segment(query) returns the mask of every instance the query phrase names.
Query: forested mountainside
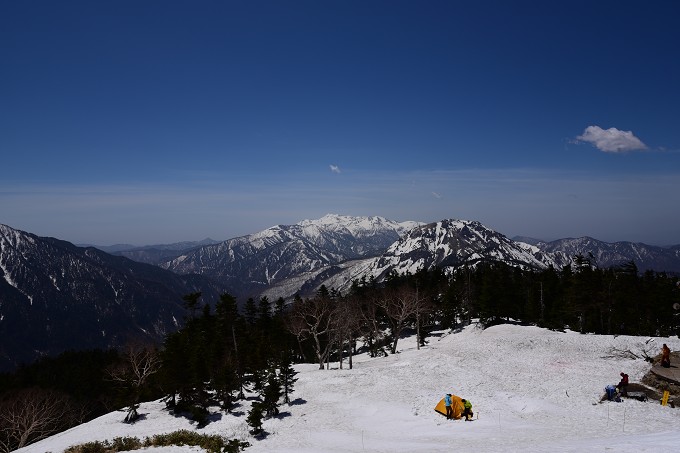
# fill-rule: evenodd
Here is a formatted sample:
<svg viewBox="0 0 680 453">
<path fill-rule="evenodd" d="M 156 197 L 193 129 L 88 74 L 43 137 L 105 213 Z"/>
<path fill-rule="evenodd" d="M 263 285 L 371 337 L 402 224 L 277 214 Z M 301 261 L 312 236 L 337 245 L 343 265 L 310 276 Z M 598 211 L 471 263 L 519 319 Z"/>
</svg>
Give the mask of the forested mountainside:
<svg viewBox="0 0 680 453">
<path fill-rule="evenodd" d="M 52 355 L 69 349 L 82 347 L 103 348 L 119 346 L 133 340 L 157 342 L 180 325 L 185 313 L 182 296 L 200 290 L 207 301 L 216 300 L 222 289 L 204 277 L 197 275 L 178 275 L 154 266 L 111 255 L 94 248 L 82 248 L 58 239 L 41 237 L 0 224 L 0 370 L 11 368 L 22 362 L 30 362 L 43 355 Z"/>
</svg>

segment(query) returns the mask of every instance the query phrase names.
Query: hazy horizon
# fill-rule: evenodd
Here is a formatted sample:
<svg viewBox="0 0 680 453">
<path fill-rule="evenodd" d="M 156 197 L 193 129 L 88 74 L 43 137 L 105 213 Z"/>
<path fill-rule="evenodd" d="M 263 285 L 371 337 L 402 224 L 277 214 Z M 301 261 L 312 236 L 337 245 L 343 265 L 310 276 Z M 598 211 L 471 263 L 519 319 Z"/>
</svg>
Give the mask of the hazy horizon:
<svg viewBox="0 0 680 453">
<path fill-rule="evenodd" d="M 295 1 L 107 2 L 38 0 L 0 3 L 0 222 L 21 230 L 78 243 L 150 245 L 211 238 L 223 240 L 332 213 L 431 222 L 451 218 L 477 221 L 509 237 L 559 238 L 589 236 L 606 242 L 629 241 L 662 246 L 680 244 L 680 108 L 680 59 L 678 55 L 680 2 L 639 2 L 443 1 Z"/>
</svg>

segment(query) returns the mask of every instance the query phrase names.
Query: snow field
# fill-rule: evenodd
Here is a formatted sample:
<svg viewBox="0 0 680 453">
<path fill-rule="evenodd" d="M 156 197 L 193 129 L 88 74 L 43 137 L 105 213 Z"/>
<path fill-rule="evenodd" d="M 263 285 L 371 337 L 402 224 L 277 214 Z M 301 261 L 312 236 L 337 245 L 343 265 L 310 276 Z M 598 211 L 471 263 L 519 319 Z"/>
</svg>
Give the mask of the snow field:
<svg viewBox="0 0 680 453">
<path fill-rule="evenodd" d="M 354 370 L 338 369 L 338 363 L 331 363 L 331 370 L 318 370 L 318 364 L 300 364 L 291 406 L 282 405 L 280 417 L 264 421 L 264 428 L 269 434 L 262 440 L 251 438 L 245 422 L 249 401 L 234 410 L 239 415 L 215 414 L 211 423 L 199 432 L 247 440 L 253 445 L 245 451 L 250 453 L 271 452 L 439 452 L 455 450 L 477 452 L 578 452 L 591 451 L 642 452 L 671 452 L 680 450 L 680 410 L 662 406 L 657 402 L 641 402 L 627 399 L 620 403 L 598 403 L 606 385 L 618 383 L 620 371 L 628 372 L 631 382 L 638 382 L 651 366 L 642 359 L 605 358 L 613 347 L 639 352 L 648 339 L 642 337 L 582 335 L 572 332 L 561 333 L 534 327 L 502 325 L 483 330 L 473 325 L 458 333 L 445 333 L 429 338 L 429 344 L 417 351 L 414 337 L 399 340 L 400 353 L 379 359 L 362 355 L 354 357 Z M 170 415 L 161 401 L 143 404 L 140 411 L 146 417 L 133 425 L 122 424 L 123 412 L 112 413 L 25 448 L 21 452 L 59 452 L 73 444 L 124 436 L 143 437 L 179 429 L 196 429 L 188 420 Z M 447 391 L 472 401 L 477 419 L 473 422 L 449 421 L 434 411 L 434 407 Z M 664 342 L 673 350 L 680 348 L 679 338 L 656 338 L 649 341 L 654 355 Z M 197 451 L 188 447 L 155 448 L 153 453 Z"/>
</svg>

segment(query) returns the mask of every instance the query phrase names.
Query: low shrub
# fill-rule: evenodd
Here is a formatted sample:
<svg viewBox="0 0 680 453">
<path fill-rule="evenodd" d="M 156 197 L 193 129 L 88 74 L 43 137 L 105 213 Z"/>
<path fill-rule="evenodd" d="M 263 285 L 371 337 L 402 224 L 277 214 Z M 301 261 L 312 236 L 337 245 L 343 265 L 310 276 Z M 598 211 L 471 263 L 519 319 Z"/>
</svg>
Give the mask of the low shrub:
<svg viewBox="0 0 680 453">
<path fill-rule="evenodd" d="M 227 439 L 218 435 L 214 435 L 200 434 L 192 431 L 184 430 L 180 430 L 171 433 L 154 435 L 153 437 L 148 437 L 142 442 L 139 438 L 131 437 L 115 438 L 111 441 L 107 440 L 90 442 L 70 447 L 64 453 L 114 453 L 124 451 L 130 451 L 148 447 L 177 446 L 197 446 L 211 453 L 237 453 L 242 451 L 251 445 L 247 442 L 234 439 Z"/>
</svg>

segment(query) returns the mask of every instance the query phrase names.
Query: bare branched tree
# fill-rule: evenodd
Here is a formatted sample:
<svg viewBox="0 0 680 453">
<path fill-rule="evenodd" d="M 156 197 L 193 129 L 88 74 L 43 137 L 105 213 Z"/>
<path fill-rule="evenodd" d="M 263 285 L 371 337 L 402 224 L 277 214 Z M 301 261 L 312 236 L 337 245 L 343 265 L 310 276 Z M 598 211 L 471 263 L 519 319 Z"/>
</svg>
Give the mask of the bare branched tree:
<svg viewBox="0 0 680 453">
<path fill-rule="evenodd" d="M 603 358 L 614 358 L 637 359 L 643 359 L 648 362 L 653 363 L 655 358 L 651 355 L 656 347 L 653 340 L 648 340 L 644 343 L 640 342 L 636 344 L 637 352 L 630 349 L 621 349 L 613 347 L 609 349 L 609 355 L 603 356 Z"/>
<path fill-rule="evenodd" d="M 125 349 L 122 355 L 122 360 L 108 370 L 109 378 L 113 381 L 118 383 L 124 400 L 127 407 L 128 412 L 124 420 L 126 422 L 133 422 L 139 417 L 137 410 L 139 406 L 141 394 L 149 378 L 159 370 L 161 366 L 161 359 L 157 350 L 150 347 L 146 347 L 138 345 L 129 345 Z"/>
<path fill-rule="evenodd" d="M 290 314 L 291 319 L 288 325 L 291 332 L 299 338 L 308 338 L 312 340 L 315 353 L 321 369 L 324 369 L 324 363 L 332 348 L 332 341 L 334 330 L 334 324 L 333 320 L 335 312 L 333 301 L 328 297 L 322 295 L 318 295 L 311 299 L 296 300 L 293 304 Z"/>
<path fill-rule="evenodd" d="M 284 322 L 287 329 L 296 337 L 298 344 L 300 355 L 304 361 L 308 361 L 301 341 L 305 338 L 305 323 L 303 317 L 297 315 L 293 315 L 292 312 L 284 318 Z M 297 301 L 294 303 L 301 303 L 301 301 Z"/>
<path fill-rule="evenodd" d="M 416 316 L 419 310 L 420 304 L 416 290 L 406 286 L 391 290 L 386 290 L 383 296 L 376 301 L 379 306 L 383 308 L 389 320 L 391 329 L 392 339 L 391 352 L 396 354 L 397 344 L 402 331 L 407 324 L 408 319 Z"/>
<path fill-rule="evenodd" d="M 372 298 L 362 300 L 360 304 L 360 309 L 361 321 L 360 332 L 369 348 L 369 352 L 373 358 L 378 354 L 378 348 L 381 347 L 384 337 L 383 329 L 381 328 L 379 320 L 380 315 L 379 314 L 378 297 L 370 297 Z"/>
<path fill-rule="evenodd" d="M 83 412 L 70 399 L 67 395 L 56 391 L 37 388 L 29 388 L 7 393 L 0 401 L 0 451 L 9 452 L 48 437 L 77 423 L 82 422 Z"/>
<path fill-rule="evenodd" d="M 351 296 L 343 299 L 338 299 L 338 305 L 336 309 L 336 315 L 334 319 L 336 334 L 339 345 L 339 356 L 340 369 L 343 369 L 343 360 L 345 343 L 347 347 L 349 358 L 349 368 L 352 369 L 353 365 L 352 360 L 354 343 L 362 324 L 361 307 L 358 298 L 354 296 Z"/>
</svg>

